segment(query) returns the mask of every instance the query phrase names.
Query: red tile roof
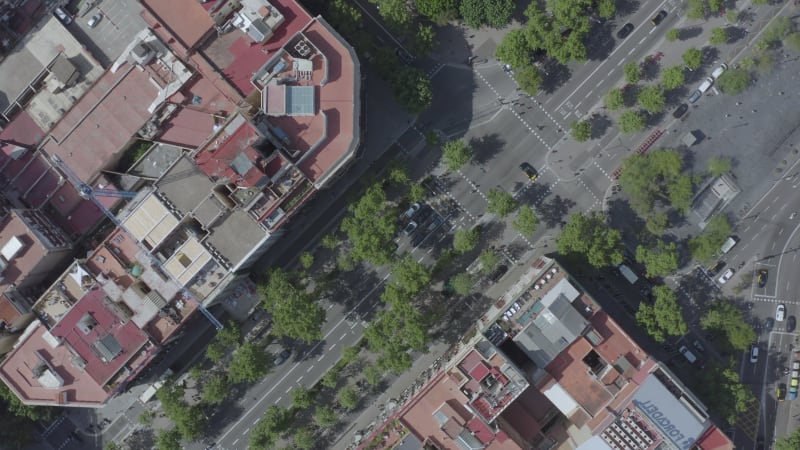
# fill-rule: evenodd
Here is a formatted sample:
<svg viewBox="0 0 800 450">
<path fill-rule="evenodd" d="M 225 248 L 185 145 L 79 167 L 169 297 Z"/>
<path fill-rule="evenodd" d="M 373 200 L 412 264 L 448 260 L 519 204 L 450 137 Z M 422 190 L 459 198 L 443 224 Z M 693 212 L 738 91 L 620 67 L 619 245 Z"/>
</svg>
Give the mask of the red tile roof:
<svg viewBox="0 0 800 450">
<path fill-rule="evenodd" d="M 180 41 L 183 46 L 190 49 L 195 47 L 208 32 L 212 30 L 214 23 L 206 9 L 196 0 L 140 0 L 147 12 L 155 17 L 161 25 L 168 29 L 175 38 Z"/>
<path fill-rule="evenodd" d="M 712 425 L 698 441 L 697 444 L 702 450 L 733 450 L 734 446 L 731 440 L 718 428 Z"/>
<path fill-rule="evenodd" d="M 6 143 L 0 143 L 0 148 L 7 155 L 13 145 L 34 146 L 38 145 L 45 136 L 45 132 L 41 129 L 24 109 L 0 132 L 0 140 L 8 142 Z"/>
</svg>

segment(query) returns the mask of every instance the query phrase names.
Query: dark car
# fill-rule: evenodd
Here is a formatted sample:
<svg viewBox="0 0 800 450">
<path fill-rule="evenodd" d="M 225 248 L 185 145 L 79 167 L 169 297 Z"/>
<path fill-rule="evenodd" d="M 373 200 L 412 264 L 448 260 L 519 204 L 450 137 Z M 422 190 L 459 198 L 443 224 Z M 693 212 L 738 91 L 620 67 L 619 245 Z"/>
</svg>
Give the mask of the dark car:
<svg viewBox="0 0 800 450">
<path fill-rule="evenodd" d="M 520 164 L 520 168 L 528 177 L 531 181 L 535 181 L 538 177 L 538 173 L 534 167 L 529 164 L 530 163 L 525 162 L 525 163 Z"/>
<path fill-rule="evenodd" d="M 627 37 L 634 29 L 635 28 L 633 24 L 631 23 L 626 23 L 617 33 L 618 40 L 619 39 L 623 39 Z"/>
<path fill-rule="evenodd" d="M 651 19 L 651 23 L 656 26 L 660 24 L 667 15 L 668 14 L 666 10 L 661 10 L 658 14 Z"/>
<path fill-rule="evenodd" d="M 682 117 L 688 110 L 689 109 L 689 105 L 685 103 L 681 103 L 675 110 L 672 114 L 674 118 L 678 119 Z"/>
<path fill-rule="evenodd" d="M 767 332 L 771 332 L 772 331 L 774 327 L 775 321 L 772 317 L 768 317 L 770 318 L 765 319 L 765 329 Z"/>
<path fill-rule="evenodd" d="M 291 350 L 285 349 L 276 357 L 274 361 L 274 365 L 279 365 L 283 363 L 288 359 L 291 354 Z"/>
<path fill-rule="evenodd" d="M 715 263 L 707 269 L 707 272 L 708 276 L 713 277 L 717 274 L 724 268 L 726 264 L 725 262 L 720 260 Z"/>
<path fill-rule="evenodd" d="M 764 269 L 762 269 L 758 271 L 757 280 L 758 287 L 761 288 L 765 287 L 768 277 L 768 270 Z"/>
<path fill-rule="evenodd" d="M 786 332 L 790 333 L 795 331 L 796 327 L 796 320 L 795 316 L 789 316 L 787 319 Z"/>
<path fill-rule="evenodd" d="M 73 20 L 71 16 L 64 10 L 60 7 L 56 7 L 53 13 L 64 25 L 69 25 Z"/>
<path fill-rule="evenodd" d="M 508 266 L 504 265 L 500 265 L 489 275 L 489 279 L 492 283 L 496 282 L 500 279 L 506 274 L 508 270 Z"/>
</svg>

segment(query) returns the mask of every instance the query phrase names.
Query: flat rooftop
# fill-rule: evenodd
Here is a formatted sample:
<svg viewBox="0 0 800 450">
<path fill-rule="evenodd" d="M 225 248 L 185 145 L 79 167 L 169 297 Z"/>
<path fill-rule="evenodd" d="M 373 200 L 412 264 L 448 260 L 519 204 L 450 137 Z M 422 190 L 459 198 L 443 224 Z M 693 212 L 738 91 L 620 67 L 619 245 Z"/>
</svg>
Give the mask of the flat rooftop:
<svg viewBox="0 0 800 450">
<path fill-rule="evenodd" d="M 181 44 L 185 49 L 190 49 L 197 45 L 203 37 L 212 30 L 214 23 L 209 14 L 209 10 L 215 3 L 201 3 L 195 0 L 172 0 L 168 1 L 158 0 L 139 0 L 146 10 L 142 13 L 147 21 L 148 15 L 152 16 L 165 27 Z"/>
</svg>

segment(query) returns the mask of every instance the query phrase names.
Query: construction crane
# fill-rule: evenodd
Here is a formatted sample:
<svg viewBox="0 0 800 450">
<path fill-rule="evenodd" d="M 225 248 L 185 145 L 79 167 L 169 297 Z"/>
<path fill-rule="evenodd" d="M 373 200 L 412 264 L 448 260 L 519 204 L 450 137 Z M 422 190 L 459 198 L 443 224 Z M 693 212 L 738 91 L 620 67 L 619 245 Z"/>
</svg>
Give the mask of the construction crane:
<svg viewBox="0 0 800 450">
<path fill-rule="evenodd" d="M 150 257 L 152 264 L 157 267 L 173 281 L 181 287 L 181 291 L 182 296 L 195 305 L 206 318 L 219 330 L 223 328 L 223 324 L 200 303 L 169 271 L 164 269 L 160 261 L 139 241 L 103 203 L 99 201 L 98 197 L 108 197 L 132 199 L 138 195 L 138 192 L 99 188 L 95 188 L 81 180 L 61 159 L 58 155 L 52 154 L 49 159 L 65 174 L 69 181 L 78 191 L 81 197 L 91 201 L 119 228 L 126 232 L 137 245 L 142 252 Z"/>
</svg>

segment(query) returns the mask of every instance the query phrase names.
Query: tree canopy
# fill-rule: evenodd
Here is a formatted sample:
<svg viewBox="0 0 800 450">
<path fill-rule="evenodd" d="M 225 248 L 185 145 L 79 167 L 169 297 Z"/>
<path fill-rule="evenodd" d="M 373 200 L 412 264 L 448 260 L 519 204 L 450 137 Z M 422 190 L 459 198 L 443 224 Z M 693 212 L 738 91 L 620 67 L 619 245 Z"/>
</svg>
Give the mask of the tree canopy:
<svg viewBox="0 0 800 450">
<path fill-rule="evenodd" d="M 289 411 L 276 405 L 271 405 L 266 411 L 262 419 L 256 423 L 250 436 L 250 449 L 255 450 L 269 449 L 274 447 L 276 441 L 285 434 L 291 423 L 291 415 Z"/>
<path fill-rule="evenodd" d="M 515 69 L 520 69 L 530 65 L 530 50 L 523 30 L 518 29 L 510 31 L 506 34 L 496 49 L 496 55 L 499 60 L 510 65 Z"/>
<path fill-rule="evenodd" d="M 479 260 L 481 263 L 483 272 L 488 274 L 496 267 L 499 262 L 499 257 L 494 251 L 490 250 L 484 250 L 479 256 Z"/>
<path fill-rule="evenodd" d="M 691 239 L 688 244 L 692 257 L 703 263 L 707 263 L 719 252 L 721 247 L 730 235 L 731 231 L 731 225 L 726 216 L 722 215 L 717 215 L 710 220 L 701 234 Z"/>
<path fill-rule="evenodd" d="M 655 302 L 651 305 L 644 302 L 640 303 L 636 316 L 637 321 L 655 341 L 662 342 L 669 336 L 679 336 L 688 333 L 688 326 L 683 318 L 681 309 L 679 305 L 674 291 L 667 286 L 662 285 L 653 287 L 653 293 L 655 297 Z"/>
<path fill-rule="evenodd" d="M 716 81 L 717 86 L 726 94 L 731 95 L 736 95 L 744 91 L 750 85 L 751 79 L 750 73 L 745 70 L 738 68 L 731 68 L 722 73 Z"/>
<path fill-rule="evenodd" d="M 330 427 L 334 425 L 338 422 L 338 417 L 331 407 L 327 405 L 323 405 L 317 407 L 315 411 L 314 418 L 315 422 L 321 427 L 326 428 Z"/>
<path fill-rule="evenodd" d="M 472 157 L 472 149 L 462 140 L 455 140 L 444 143 L 442 156 L 446 166 L 449 171 L 456 171 L 460 169 L 469 162 Z"/>
<path fill-rule="evenodd" d="M 538 226 L 538 217 L 533 209 L 528 205 L 523 205 L 519 208 L 516 220 L 513 221 L 512 225 L 516 231 L 525 236 L 528 237 L 532 236 Z"/>
<path fill-rule="evenodd" d="M 727 42 L 729 38 L 727 28 L 717 27 L 711 30 L 711 35 L 709 40 L 712 45 L 719 45 L 723 44 Z"/>
<path fill-rule="evenodd" d="M 156 392 L 156 396 L 162 405 L 162 409 L 175 425 L 182 438 L 192 442 L 202 436 L 205 431 L 207 422 L 200 405 L 189 406 L 184 400 L 184 394 L 185 390 L 182 386 L 175 384 L 174 380 L 168 379 L 166 383 Z"/>
<path fill-rule="evenodd" d="M 641 131 L 645 129 L 645 118 L 639 111 L 625 111 L 620 117 L 619 121 L 620 131 L 625 134 L 629 134 Z"/>
<path fill-rule="evenodd" d="M 643 109 L 648 112 L 654 114 L 662 112 L 665 107 L 665 98 L 663 88 L 660 86 L 646 86 L 639 91 L 638 100 Z"/>
<path fill-rule="evenodd" d="M 622 89 L 618 88 L 614 88 L 607 93 L 605 97 L 605 105 L 608 109 L 613 111 L 621 109 L 625 105 L 624 98 L 624 93 Z"/>
<path fill-rule="evenodd" d="M 716 177 L 728 172 L 731 170 L 732 164 L 731 160 L 729 158 L 718 156 L 716 156 L 709 159 L 708 164 L 708 171 L 710 175 Z"/>
<path fill-rule="evenodd" d="M 479 229 L 477 228 L 460 228 L 453 234 L 453 249 L 459 253 L 466 253 L 472 250 L 477 246 L 479 238 Z"/>
<path fill-rule="evenodd" d="M 739 415 L 747 411 L 753 400 L 753 396 L 749 388 L 741 383 L 737 372 L 729 368 L 724 368 L 713 364 L 698 373 L 696 392 L 706 402 L 707 406 L 718 414 L 727 422 L 731 424 L 736 423 Z"/>
<path fill-rule="evenodd" d="M 724 300 L 718 300 L 713 302 L 710 308 L 706 313 L 701 320 L 701 324 L 704 329 L 715 332 L 726 337 L 732 349 L 743 351 L 747 350 L 750 344 L 756 341 L 757 336 L 751 325 L 747 323 L 742 312 L 734 303 Z"/>
<path fill-rule="evenodd" d="M 623 259 L 622 253 L 621 238 L 619 231 L 609 228 L 603 215 L 597 211 L 588 214 L 578 213 L 571 215 L 568 222 L 556 240 L 559 253 L 566 254 L 580 254 L 594 267 L 603 267 L 620 264 Z"/>
<path fill-rule="evenodd" d="M 230 387 L 227 377 L 224 374 L 215 373 L 204 383 L 202 393 L 204 402 L 212 404 L 218 404 L 223 402 L 228 396 Z"/>
<path fill-rule="evenodd" d="M 394 75 L 390 80 L 394 95 L 400 104 L 411 113 L 416 114 L 420 113 L 428 108 L 432 102 L 433 94 L 431 87 L 431 81 L 422 71 L 416 68 L 406 66 L 402 66 L 395 71 Z"/>
<path fill-rule="evenodd" d="M 800 448 L 800 429 L 795 429 L 792 433 L 787 436 L 782 437 L 778 438 L 775 444 L 775 450 L 796 450 Z"/>
<path fill-rule="evenodd" d="M 543 81 L 543 77 L 539 69 L 529 63 L 516 72 L 515 78 L 519 86 L 523 91 L 532 96 L 537 94 Z"/>
<path fill-rule="evenodd" d="M 623 67 L 624 72 L 626 81 L 631 84 L 634 84 L 639 82 L 641 78 L 641 69 L 639 65 L 636 61 L 632 61 L 625 64 Z"/>
<path fill-rule="evenodd" d="M 376 183 L 369 187 L 361 198 L 348 207 L 349 215 L 342 220 L 341 228 L 347 235 L 352 247 L 351 254 L 353 258 L 359 261 L 367 260 L 377 265 L 382 265 L 390 262 L 394 254 L 393 240 L 397 232 L 397 223 L 394 209 L 387 206 L 386 195 L 380 184 Z"/>
<path fill-rule="evenodd" d="M 656 200 L 669 201 L 678 211 L 684 211 L 691 200 L 691 178 L 683 173 L 683 160 L 680 154 L 673 150 L 658 149 L 641 155 L 634 155 L 625 160 L 622 173 L 619 180 L 621 185 L 630 198 L 631 207 L 642 216 L 648 215 L 653 209 Z"/>
<path fill-rule="evenodd" d="M 685 75 L 683 67 L 679 66 L 672 66 L 667 68 L 662 71 L 662 80 L 664 88 L 668 90 L 677 88 L 682 87 L 685 83 Z"/>
<path fill-rule="evenodd" d="M 364 333 L 371 350 L 380 354 L 378 362 L 383 369 L 401 373 L 412 365 L 408 350 L 422 351 L 426 348 L 427 340 L 426 324 L 423 316 L 419 309 L 413 305 L 411 301 L 416 292 L 405 289 L 398 282 L 394 282 L 387 285 L 381 298 L 389 306 L 378 313 L 376 318 L 367 328 Z"/>
<path fill-rule="evenodd" d="M 513 0 L 461 0 L 460 9 L 461 14 L 466 24 L 472 28 L 478 28 L 483 25 L 487 25 L 491 27 L 498 28 L 505 26 L 510 22 L 514 8 L 514 4 Z"/>
<path fill-rule="evenodd" d="M 437 43 L 436 40 L 436 35 L 434 29 L 429 25 L 423 25 L 418 26 L 413 42 L 413 50 L 417 53 L 423 55 L 429 54 L 435 47 Z"/>
<path fill-rule="evenodd" d="M 574 139 L 578 142 L 585 142 L 591 138 L 592 126 L 591 122 L 587 120 L 583 120 L 581 121 L 574 121 L 571 125 L 571 134 Z"/>
<path fill-rule="evenodd" d="M 685 65 L 691 70 L 695 70 L 699 69 L 702 64 L 703 55 L 701 51 L 695 48 L 690 48 L 684 52 L 682 56 Z"/>
<path fill-rule="evenodd" d="M 264 309 L 270 313 L 273 321 L 273 330 L 278 334 L 307 342 L 313 342 L 321 338 L 321 328 L 325 320 L 325 311 L 314 299 L 303 290 L 294 286 L 286 272 L 278 268 L 268 274 L 266 281 L 258 285 L 258 291 Z"/>
<path fill-rule="evenodd" d="M 450 278 L 449 283 L 450 288 L 457 294 L 463 296 L 469 295 L 472 291 L 472 286 L 474 285 L 474 281 L 471 275 L 467 273 L 460 273 Z"/>
<path fill-rule="evenodd" d="M 433 20 L 438 23 L 454 17 L 458 14 L 458 0 L 415 0 L 416 9 L 420 14 Z"/>
<path fill-rule="evenodd" d="M 357 407 L 360 399 L 354 387 L 348 385 L 341 389 L 338 394 L 338 400 L 340 405 L 347 410 L 351 411 Z"/>
<path fill-rule="evenodd" d="M 0 428 L 0 441 L 9 448 L 27 448 L 38 432 L 36 421 L 51 421 L 61 414 L 60 408 L 37 406 L 29 406 L 22 403 L 15 394 L 11 392 L 5 383 L 0 383 L 0 418 L 3 424 Z"/>
<path fill-rule="evenodd" d="M 509 193 L 499 189 L 492 189 L 487 193 L 488 203 L 487 210 L 491 213 L 495 214 L 501 218 L 504 218 L 513 212 L 517 208 L 517 204 L 512 195 Z"/>
<path fill-rule="evenodd" d="M 269 371 L 272 360 L 271 355 L 262 348 L 256 344 L 247 342 L 240 346 L 237 351 L 233 354 L 228 370 L 228 376 L 232 382 L 236 383 L 243 382 L 254 382 L 259 380 L 265 376 Z"/>
<path fill-rule="evenodd" d="M 167 430 L 163 429 L 157 431 L 156 438 L 156 444 L 155 448 L 158 450 L 181 450 L 181 435 L 177 428 Z"/>
<path fill-rule="evenodd" d="M 291 390 L 290 394 L 292 399 L 292 405 L 297 408 L 302 409 L 307 409 L 313 404 L 314 400 L 314 396 L 310 390 L 302 386 L 297 386 Z"/>
<path fill-rule="evenodd" d="M 547 5 L 543 2 L 531 2 L 524 12 L 528 19 L 525 30 L 525 35 L 530 49 L 541 49 L 546 51 L 548 55 L 565 64 L 572 60 L 579 61 L 585 60 L 587 51 L 583 41 L 589 30 L 589 15 L 582 11 L 590 3 L 585 0 L 567 0 L 558 2 L 552 2 Z M 546 5 L 552 11 L 552 15 L 544 9 Z"/>
<path fill-rule="evenodd" d="M 429 285 L 431 278 L 430 271 L 421 263 L 415 260 L 410 253 L 405 255 L 394 265 L 393 269 L 394 281 L 397 285 L 401 289 L 410 296 L 414 295 L 420 292 Z"/>
<path fill-rule="evenodd" d="M 662 240 L 657 240 L 655 244 L 651 247 L 646 247 L 642 245 L 638 246 L 636 252 L 636 260 L 645 265 L 647 271 L 647 275 L 651 277 L 658 276 L 665 276 L 677 270 L 678 266 L 678 255 L 677 248 L 675 243 L 666 243 Z"/>
</svg>

